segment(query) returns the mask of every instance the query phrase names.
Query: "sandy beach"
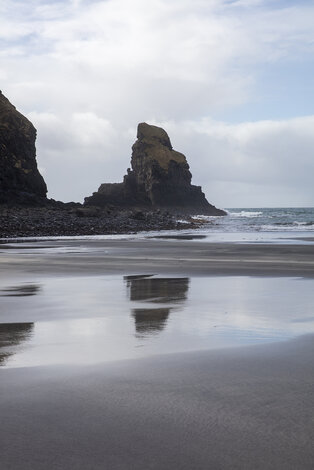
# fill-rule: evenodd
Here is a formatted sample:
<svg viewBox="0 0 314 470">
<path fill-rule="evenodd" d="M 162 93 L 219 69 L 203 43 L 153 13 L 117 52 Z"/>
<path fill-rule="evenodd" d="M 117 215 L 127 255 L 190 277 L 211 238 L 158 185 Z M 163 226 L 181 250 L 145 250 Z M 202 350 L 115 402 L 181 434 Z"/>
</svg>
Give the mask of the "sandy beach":
<svg viewBox="0 0 314 470">
<path fill-rule="evenodd" d="M 0 364 L 0 412 L 3 425 L 0 432 L 1 469 L 133 469 L 312 469 L 314 464 L 313 371 L 314 336 L 312 306 L 312 279 L 314 275 L 314 250 L 311 244 L 270 244 L 212 243 L 199 240 L 135 239 L 113 240 L 59 240 L 31 241 L 1 245 L 1 321 L 5 326 L 0 333 L 0 350 L 4 350 Z M 105 355 L 98 361 L 84 363 L 83 359 L 92 343 L 96 356 Z M 125 345 L 126 356 L 118 355 L 120 335 Z M 117 342 L 115 358 L 106 357 Z M 224 325 L 216 323 L 223 313 L 227 313 Z M 276 330 L 281 339 L 269 337 L 269 332 Z M 207 345 L 201 334 L 208 325 Z M 141 346 L 136 353 L 128 355 L 134 345 Z M 120 318 L 116 331 L 112 327 L 115 318 Z M 103 328 L 105 337 L 97 336 L 95 332 Z M 250 347 L 241 340 L 249 335 Z M 214 343 L 223 334 L 225 343 Z M 187 336 L 184 324 L 195 336 Z M 63 284 L 62 296 L 54 297 Z M 44 346 L 49 343 L 49 358 Z M 147 322 L 147 312 L 154 315 Z M 171 349 L 177 338 L 177 349 Z"/>
<path fill-rule="evenodd" d="M 4 469 L 125 469 L 279 469 L 312 469 L 314 460 L 313 439 L 313 337 L 271 347 L 254 347 L 226 352 L 175 355 L 147 360 L 129 361 L 106 366 L 79 369 L 65 368 L 7 370 L 1 371 L 1 464 Z"/>
<path fill-rule="evenodd" d="M 213 243 L 205 241 L 192 240 L 193 242 L 180 239 L 152 239 L 148 238 L 108 239 L 88 240 L 80 239 L 33 241 L 22 243 L 11 243 L 0 245 L 1 261 L 1 276 L 37 274 L 43 275 L 47 274 L 52 275 L 112 274 L 116 273 L 127 274 L 172 274 L 205 276 L 222 275 L 314 277 L 314 246 L 310 244 L 279 244 Z"/>
</svg>

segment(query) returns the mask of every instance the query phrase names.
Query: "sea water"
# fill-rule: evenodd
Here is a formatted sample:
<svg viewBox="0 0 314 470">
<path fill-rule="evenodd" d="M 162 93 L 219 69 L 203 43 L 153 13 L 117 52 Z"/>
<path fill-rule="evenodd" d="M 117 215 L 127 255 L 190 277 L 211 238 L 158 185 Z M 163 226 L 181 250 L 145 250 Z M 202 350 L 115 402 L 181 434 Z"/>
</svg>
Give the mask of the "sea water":
<svg viewBox="0 0 314 470">
<path fill-rule="evenodd" d="M 171 236 L 176 234 L 179 236 L 189 235 L 194 236 L 198 240 L 217 242 L 222 242 L 226 241 L 235 242 L 245 242 L 290 243 L 313 243 L 314 238 L 314 208 L 307 207 L 305 208 L 230 208 L 226 209 L 227 215 L 223 217 L 198 215 L 193 217 L 196 223 L 201 223 L 200 227 L 195 230 L 191 229 L 184 230 L 184 225 L 185 221 L 181 220 L 183 229 L 176 233 L 173 231 L 167 234 Z"/>
<path fill-rule="evenodd" d="M 227 210 L 227 216 L 213 219 L 208 219 L 209 228 L 216 230 L 250 232 L 261 232 L 259 231 L 273 232 L 281 231 L 285 232 L 289 231 L 296 232 L 314 232 L 314 208 L 231 208 Z"/>
</svg>

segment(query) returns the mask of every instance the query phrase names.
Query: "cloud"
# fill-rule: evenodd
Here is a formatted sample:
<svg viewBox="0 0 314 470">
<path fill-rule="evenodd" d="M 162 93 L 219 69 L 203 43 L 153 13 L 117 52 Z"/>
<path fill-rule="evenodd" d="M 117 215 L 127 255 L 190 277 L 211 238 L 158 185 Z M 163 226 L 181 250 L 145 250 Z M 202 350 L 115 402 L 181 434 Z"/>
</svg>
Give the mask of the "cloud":
<svg viewBox="0 0 314 470">
<path fill-rule="evenodd" d="M 202 185 L 207 194 L 216 194 L 217 203 L 225 207 L 262 206 L 312 205 L 314 197 L 312 178 L 314 167 L 313 151 L 314 145 L 314 136 L 313 132 L 314 116 L 308 116 L 288 120 L 249 122 L 233 125 L 206 119 L 196 122 L 187 121 L 178 127 L 175 122 L 162 123 L 181 145 L 180 149 L 188 155 L 192 173 L 198 177 L 193 180 Z"/>
<path fill-rule="evenodd" d="M 19 89 L 33 86 L 34 95 L 39 77 L 45 85 L 46 95 L 41 94 L 40 101 L 46 107 L 75 106 L 76 97 L 81 94 L 79 103 L 88 107 L 88 101 L 81 97 L 88 95 L 95 104 L 97 99 L 113 114 L 115 107 L 123 110 L 123 103 L 127 103 L 130 97 L 141 107 L 141 95 L 158 116 L 162 113 L 169 118 L 196 113 L 203 115 L 210 114 L 216 109 L 238 105 L 249 100 L 254 91 L 254 75 L 250 69 L 253 64 L 260 64 L 298 55 L 300 49 L 311 48 L 314 35 L 310 19 L 313 8 L 290 8 L 275 10 L 244 8 L 239 2 L 207 1 L 199 0 L 193 3 L 180 0 L 151 0 L 149 10 L 143 0 L 109 0 L 89 3 L 57 2 L 43 2 L 33 1 L 33 8 L 28 9 L 28 16 L 16 18 L 12 10 L 12 2 L 8 1 L 7 13 L 1 23 L 0 34 L 8 41 L 4 51 L 4 65 L 8 65 L 15 79 L 10 87 L 19 97 Z M 15 53 L 19 58 L 14 65 L 11 60 Z M 162 107 L 157 105 L 161 99 Z M 186 102 L 186 106 L 179 105 Z"/>
<path fill-rule="evenodd" d="M 123 176 L 119 172 L 115 173 L 115 163 L 120 160 L 117 151 L 121 138 L 109 121 L 91 112 L 66 114 L 62 116 L 58 116 L 52 113 L 41 113 L 31 112 L 27 116 L 39 131 L 37 139 L 37 159 L 47 182 L 50 197 L 67 201 L 72 200 L 82 201 L 84 197 L 97 190 L 98 186 L 102 183 L 104 178 L 118 178 Z M 108 168 L 112 169 L 108 176 Z"/>
<path fill-rule="evenodd" d="M 255 202 L 269 203 L 273 190 L 273 200 L 282 203 L 287 187 L 291 186 L 289 201 L 297 197 L 300 202 L 307 203 L 312 196 L 307 169 L 311 168 L 310 149 L 313 143 L 307 118 L 298 117 L 276 121 L 272 116 L 275 110 L 272 96 L 268 97 L 260 78 L 265 67 L 279 67 L 275 89 L 280 90 L 281 79 L 280 68 L 284 63 L 296 68 L 301 63 L 308 63 L 313 55 L 314 33 L 312 22 L 314 6 L 306 2 L 242 0 L 150 0 L 148 9 L 145 0 L 92 0 L 88 1 L 8 0 L 0 4 L 0 74 L 2 90 L 15 105 L 32 119 L 38 130 L 38 160 L 45 173 L 50 195 L 58 199 L 81 199 L 96 189 L 101 182 L 121 179 L 128 164 L 138 122 L 144 121 L 164 124 L 170 135 L 190 160 L 195 182 L 200 181 L 218 205 L 243 205 L 249 194 L 256 192 Z M 228 124 L 228 112 L 249 109 L 249 116 L 242 123 Z M 265 98 L 269 120 L 261 119 L 254 112 L 256 101 Z M 300 88 L 299 82 L 289 93 L 297 98 Z M 297 157 L 302 163 L 299 168 L 295 163 Z"/>
</svg>

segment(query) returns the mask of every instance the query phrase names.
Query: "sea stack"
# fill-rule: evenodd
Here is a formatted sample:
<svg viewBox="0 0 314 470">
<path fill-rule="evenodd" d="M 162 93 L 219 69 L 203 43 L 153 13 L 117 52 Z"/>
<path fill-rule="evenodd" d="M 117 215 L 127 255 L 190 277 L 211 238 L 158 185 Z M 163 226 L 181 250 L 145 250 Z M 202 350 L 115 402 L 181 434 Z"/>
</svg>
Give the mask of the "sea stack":
<svg viewBox="0 0 314 470">
<path fill-rule="evenodd" d="M 220 215 L 227 215 L 224 211 L 216 208 L 208 202 L 200 186 L 191 185 L 192 176 L 185 156 L 173 149 L 168 135 L 164 129 L 145 123 L 139 123 L 137 133 L 137 139 L 132 148 L 131 167 L 127 172 L 122 183 L 102 184 L 97 191 L 90 197 L 85 198 L 85 205 L 104 206 L 111 205 L 130 208 L 155 209 L 165 209 L 169 211 L 187 214 Z"/>
<path fill-rule="evenodd" d="M 44 180 L 37 168 L 35 143 L 36 137 L 36 130 L 32 123 L 16 109 L 0 91 L 0 203 L 36 204 L 45 202 L 47 192 L 47 188 Z"/>
</svg>

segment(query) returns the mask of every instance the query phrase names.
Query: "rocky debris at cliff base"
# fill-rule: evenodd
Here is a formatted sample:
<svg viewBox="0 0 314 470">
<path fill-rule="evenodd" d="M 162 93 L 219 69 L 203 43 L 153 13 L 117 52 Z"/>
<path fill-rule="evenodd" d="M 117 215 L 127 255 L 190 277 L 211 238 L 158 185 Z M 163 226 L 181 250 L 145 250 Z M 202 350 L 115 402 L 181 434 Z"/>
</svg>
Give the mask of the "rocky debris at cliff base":
<svg viewBox="0 0 314 470">
<path fill-rule="evenodd" d="M 119 210 L 112 208 L 101 210 L 97 208 L 84 208 L 77 204 L 71 205 L 56 203 L 51 207 L 31 207 L 33 208 L 0 206 L 0 238 L 55 236 L 73 236 L 119 234 L 125 234 L 143 231 L 152 231 L 194 228 L 198 225 L 189 218 L 178 220 L 179 216 L 175 216 L 163 211 Z"/>
</svg>

